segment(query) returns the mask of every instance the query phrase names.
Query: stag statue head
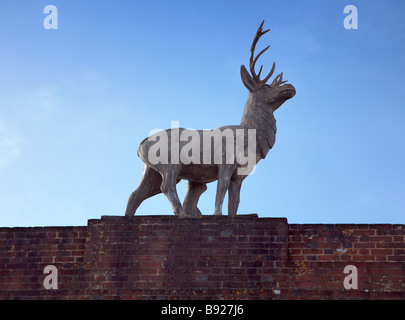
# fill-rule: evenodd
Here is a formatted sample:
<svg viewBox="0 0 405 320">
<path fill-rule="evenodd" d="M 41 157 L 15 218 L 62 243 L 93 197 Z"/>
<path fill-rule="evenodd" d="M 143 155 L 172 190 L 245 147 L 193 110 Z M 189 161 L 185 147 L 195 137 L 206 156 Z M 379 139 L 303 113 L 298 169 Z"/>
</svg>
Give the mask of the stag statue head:
<svg viewBox="0 0 405 320">
<path fill-rule="evenodd" d="M 265 48 L 254 58 L 254 51 L 257 43 L 261 36 L 270 31 L 270 29 L 262 31 L 264 20 L 263 20 L 256 33 L 250 50 L 251 54 L 249 64 L 251 76 L 244 65 L 241 66 L 241 78 L 244 85 L 249 91 L 249 98 L 253 100 L 256 104 L 266 105 L 274 111 L 280 107 L 285 101 L 293 97 L 296 92 L 294 87 L 290 84 L 283 84 L 287 81 L 283 81 L 283 73 L 280 73 L 273 81 L 270 85 L 266 84 L 273 74 L 275 69 L 275 64 L 273 61 L 273 65 L 268 75 L 262 80 L 260 78 L 263 66 L 260 67 L 258 75 L 255 71 L 255 65 L 260 56 L 270 47 L 270 45 Z"/>
</svg>

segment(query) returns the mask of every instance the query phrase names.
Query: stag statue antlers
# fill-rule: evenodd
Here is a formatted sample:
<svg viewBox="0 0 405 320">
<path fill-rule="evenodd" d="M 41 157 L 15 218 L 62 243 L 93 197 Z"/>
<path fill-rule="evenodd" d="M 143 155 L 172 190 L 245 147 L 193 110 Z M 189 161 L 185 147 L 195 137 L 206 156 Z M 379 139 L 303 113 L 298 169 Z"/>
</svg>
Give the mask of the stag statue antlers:
<svg viewBox="0 0 405 320">
<path fill-rule="evenodd" d="M 255 66 L 259 58 L 270 46 L 266 47 L 254 57 L 254 53 L 258 40 L 270 30 L 263 31 L 264 20 L 254 36 L 249 63 L 251 76 L 243 64 L 240 71 L 242 82 L 249 92 L 240 125 L 225 126 L 214 130 L 188 130 L 181 128 L 172 128 L 148 137 L 141 142 L 138 149 L 138 155 L 144 163 L 143 175 L 139 187 L 129 196 L 125 217 L 132 217 L 141 203 L 146 199 L 162 192 L 167 197 L 171 204 L 175 215 L 179 217 L 199 217 L 201 213 L 197 206 L 198 201 L 202 193 L 207 189 L 206 184 L 218 180 L 215 204 L 214 215 L 222 215 L 222 205 L 227 190 L 228 192 L 228 216 L 235 216 L 239 205 L 241 184 L 254 168 L 246 159 L 246 154 L 254 159 L 254 165 L 264 158 L 275 143 L 276 127 L 276 121 L 273 114 L 284 102 L 295 95 L 295 88 L 290 84 L 284 84 L 282 72 L 268 86 L 267 82 L 274 73 L 275 67 L 274 62 L 268 75 L 261 81 L 262 65 L 256 75 Z M 187 193 L 182 206 L 177 194 L 176 185 L 181 179 L 188 180 Z M 165 151 L 167 155 L 166 161 L 156 161 L 156 146 L 159 142 L 160 154 Z M 187 161 L 179 161 L 185 158 L 183 149 L 194 151 L 193 157 Z M 201 143 L 207 136 L 215 139 L 209 139 L 209 143 Z M 189 141 L 189 137 L 196 139 Z"/>
</svg>

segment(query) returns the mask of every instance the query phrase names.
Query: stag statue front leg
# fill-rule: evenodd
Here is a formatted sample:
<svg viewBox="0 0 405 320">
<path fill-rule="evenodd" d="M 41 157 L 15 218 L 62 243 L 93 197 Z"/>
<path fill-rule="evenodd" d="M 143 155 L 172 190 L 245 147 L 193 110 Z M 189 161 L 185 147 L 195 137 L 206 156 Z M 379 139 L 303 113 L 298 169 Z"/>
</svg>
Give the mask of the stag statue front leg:
<svg viewBox="0 0 405 320">
<path fill-rule="evenodd" d="M 232 217 L 236 216 L 240 200 L 240 193 L 242 182 L 246 176 L 237 175 L 231 179 L 228 190 L 228 215 Z"/>
<path fill-rule="evenodd" d="M 215 203 L 214 215 L 222 215 L 222 207 L 225 195 L 227 190 L 229 186 L 231 176 L 233 168 L 229 167 L 219 167 L 218 180 L 216 196 Z"/>
</svg>

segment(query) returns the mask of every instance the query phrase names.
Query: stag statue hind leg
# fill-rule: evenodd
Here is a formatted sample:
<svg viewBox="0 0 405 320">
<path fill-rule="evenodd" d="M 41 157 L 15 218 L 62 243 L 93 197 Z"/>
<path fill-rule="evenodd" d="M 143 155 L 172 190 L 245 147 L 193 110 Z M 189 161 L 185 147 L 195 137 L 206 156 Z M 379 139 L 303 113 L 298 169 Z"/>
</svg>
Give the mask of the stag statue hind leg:
<svg viewBox="0 0 405 320">
<path fill-rule="evenodd" d="M 135 213 L 140 204 L 146 199 L 162 192 L 161 190 L 162 178 L 161 174 L 155 170 L 145 164 L 142 178 L 140 184 L 136 190 L 129 197 L 127 206 L 125 214 L 126 217 L 132 217 Z"/>
<path fill-rule="evenodd" d="M 181 218 L 188 217 L 180 202 L 177 192 L 176 187 L 176 183 L 179 181 L 177 176 L 178 168 L 175 166 L 165 168 L 161 173 L 162 179 L 161 190 L 165 195 L 168 199 L 172 206 L 175 215 Z"/>
<path fill-rule="evenodd" d="M 201 217 L 202 215 L 200 211 L 197 206 L 200 197 L 207 189 L 207 187 L 205 183 L 200 182 L 188 181 L 187 186 L 187 193 L 183 203 L 183 207 L 188 217 Z"/>
</svg>

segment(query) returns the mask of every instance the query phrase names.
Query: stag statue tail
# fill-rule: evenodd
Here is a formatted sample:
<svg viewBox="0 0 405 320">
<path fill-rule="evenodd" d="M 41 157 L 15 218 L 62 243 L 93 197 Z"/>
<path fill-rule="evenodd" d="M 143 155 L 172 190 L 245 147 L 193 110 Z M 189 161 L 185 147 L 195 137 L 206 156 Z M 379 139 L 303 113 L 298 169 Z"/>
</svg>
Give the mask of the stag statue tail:
<svg viewBox="0 0 405 320">
<path fill-rule="evenodd" d="M 127 206 L 125 214 L 126 217 L 132 217 L 135 213 L 140 204 L 146 199 L 162 192 L 161 190 L 162 178 L 161 174 L 150 167 L 144 164 L 144 169 L 142 178 L 140 183 L 138 187 L 129 197 Z"/>
</svg>

